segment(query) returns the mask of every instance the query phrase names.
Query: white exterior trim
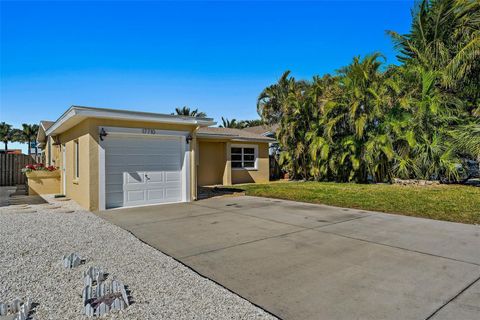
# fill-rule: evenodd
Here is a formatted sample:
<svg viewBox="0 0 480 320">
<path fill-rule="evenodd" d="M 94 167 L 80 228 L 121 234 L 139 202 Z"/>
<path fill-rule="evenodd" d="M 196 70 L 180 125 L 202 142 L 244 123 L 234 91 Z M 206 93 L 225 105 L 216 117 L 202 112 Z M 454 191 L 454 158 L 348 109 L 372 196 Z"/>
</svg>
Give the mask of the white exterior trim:
<svg viewBox="0 0 480 320">
<path fill-rule="evenodd" d="M 101 142 L 101 140 L 98 145 L 98 158 L 99 162 L 98 166 L 99 174 L 99 210 L 105 210 L 106 208 L 105 191 L 106 193 L 105 166 L 105 150 Z"/>
<path fill-rule="evenodd" d="M 250 142 L 267 143 L 271 143 L 275 142 L 275 140 L 271 138 L 267 137 L 263 138 L 259 137 L 260 138 L 251 138 L 241 137 L 237 135 L 217 134 L 201 133 L 197 133 L 197 138 L 206 139 L 225 139 L 234 142 Z"/>
<path fill-rule="evenodd" d="M 109 134 L 117 135 L 142 136 L 147 137 L 145 136 L 151 137 L 160 136 L 158 137 L 165 136 L 182 136 L 187 137 L 190 133 L 187 131 L 165 130 L 153 128 L 138 128 L 116 127 L 100 126 L 98 130 L 100 134 L 102 127 L 108 135 L 103 138 L 108 139 Z"/>
<path fill-rule="evenodd" d="M 254 167 L 252 168 L 234 168 L 232 164 L 232 170 L 236 170 L 235 171 L 239 170 L 254 171 L 258 170 L 258 145 L 252 144 L 231 144 L 230 147 L 230 149 L 235 148 L 253 148 L 254 150 Z M 233 160 L 230 161 L 233 162 Z"/>
<path fill-rule="evenodd" d="M 99 125 L 98 130 L 99 134 L 103 128 L 107 134 L 103 139 L 108 139 L 108 135 L 114 135 L 116 136 L 121 135 L 148 138 L 163 137 L 168 136 L 177 137 L 181 137 L 181 143 L 183 152 L 182 179 L 182 202 L 187 202 L 191 201 L 191 187 L 190 183 L 191 179 L 191 152 L 189 146 L 186 142 L 186 138 L 190 135 L 190 132 L 184 131 L 176 131 L 156 129 L 149 128 L 146 132 L 144 128 L 105 127 Z M 105 173 L 105 149 L 101 139 L 98 146 L 98 158 L 99 162 L 98 166 L 99 174 L 99 211 L 106 210 L 105 190 L 106 186 Z M 164 204 L 168 204 L 166 203 L 160 203 L 157 205 Z"/>
<path fill-rule="evenodd" d="M 174 124 L 187 124 L 202 126 L 208 126 L 216 124 L 213 119 L 207 118 L 197 118 L 193 117 L 163 114 L 155 113 L 139 112 L 124 110 L 106 109 L 76 106 L 72 106 L 46 131 L 46 135 L 58 134 L 65 131 L 87 118 L 96 118 L 120 120 L 141 121 Z"/>
<path fill-rule="evenodd" d="M 67 196 L 66 195 L 66 145 L 65 143 L 61 145 L 62 149 L 62 186 L 63 184 L 62 191 L 63 195 Z"/>
</svg>

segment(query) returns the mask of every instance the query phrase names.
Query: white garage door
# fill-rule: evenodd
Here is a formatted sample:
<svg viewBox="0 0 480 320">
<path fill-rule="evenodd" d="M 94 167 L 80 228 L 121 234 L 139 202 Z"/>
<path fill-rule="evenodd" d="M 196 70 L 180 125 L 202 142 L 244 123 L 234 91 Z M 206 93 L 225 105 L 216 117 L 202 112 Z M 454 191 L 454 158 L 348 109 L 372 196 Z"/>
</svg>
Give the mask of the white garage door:
<svg viewBox="0 0 480 320">
<path fill-rule="evenodd" d="M 176 202 L 182 201 L 183 179 L 182 172 L 184 157 L 182 138 L 178 136 L 164 137 L 151 137 L 145 138 L 141 137 L 121 136 L 110 135 L 102 142 L 105 149 L 105 202 L 106 208 Z"/>
</svg>

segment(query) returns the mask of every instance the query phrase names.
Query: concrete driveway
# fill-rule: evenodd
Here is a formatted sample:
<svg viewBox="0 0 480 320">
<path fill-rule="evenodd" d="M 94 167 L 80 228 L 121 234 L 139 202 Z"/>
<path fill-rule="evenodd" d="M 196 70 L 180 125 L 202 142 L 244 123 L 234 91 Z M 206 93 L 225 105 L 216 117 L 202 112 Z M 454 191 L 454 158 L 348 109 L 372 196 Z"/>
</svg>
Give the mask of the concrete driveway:
<svg viewBox="0 0 480 320">
<path fill-rule="evenodd" d="M 193 269 L 283 319 L 479 319 L 480 309 L 480 227 L 408 217 L 288 201 L 251 197 L 226 197 L 206 199 L 192 203 L 154 206 L 106 211 L 98 215 L 128 230 L 145 242 L 179 260 Z"/>
</svg>

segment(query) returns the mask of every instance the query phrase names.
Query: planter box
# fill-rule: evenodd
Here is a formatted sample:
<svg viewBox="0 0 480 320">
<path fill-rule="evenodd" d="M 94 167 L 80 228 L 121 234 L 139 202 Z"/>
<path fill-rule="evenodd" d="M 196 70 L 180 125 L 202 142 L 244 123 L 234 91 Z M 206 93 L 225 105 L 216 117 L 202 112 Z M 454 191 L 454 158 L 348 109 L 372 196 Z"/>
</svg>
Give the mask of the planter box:
<svg viewBox="0 0 480 320">
<path fill-rule="evenodd" d="M 26 175 L 28 179 L 29 195 L 54 194 L 60 193 L 60 187 L 61 183 L 60 174 L 60 170 L 53 171 L 35 171 L 27 172 Z"/>
</svg>

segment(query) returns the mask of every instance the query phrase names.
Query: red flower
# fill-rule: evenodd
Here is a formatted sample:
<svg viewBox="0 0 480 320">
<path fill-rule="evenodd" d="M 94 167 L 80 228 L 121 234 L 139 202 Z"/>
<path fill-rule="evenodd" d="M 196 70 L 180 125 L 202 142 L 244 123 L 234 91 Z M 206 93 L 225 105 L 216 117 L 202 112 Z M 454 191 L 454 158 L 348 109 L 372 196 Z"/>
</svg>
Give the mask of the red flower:
<svg viewBox="0 0 480 320">
<path fill-rule="evenodd" d="M 55 166 L 49 166 L 46 168 L 48 171 L 52 171 L 56 170 L 56 167 Z"/>
<path fill-rule="evenodd" d="M 36 163 L 38 164 L 34 164 L 34 167 L 37 171 L 37 169 L 41 169 L 44 168 L 44 164 L 40 163 Z"/>
<path fill-rule="evenodd" d="M 35 170 L 35 166 L 31 164 L 27 165 L 26 164 L 26 168 L 31 170 Z"/>
</svg>

